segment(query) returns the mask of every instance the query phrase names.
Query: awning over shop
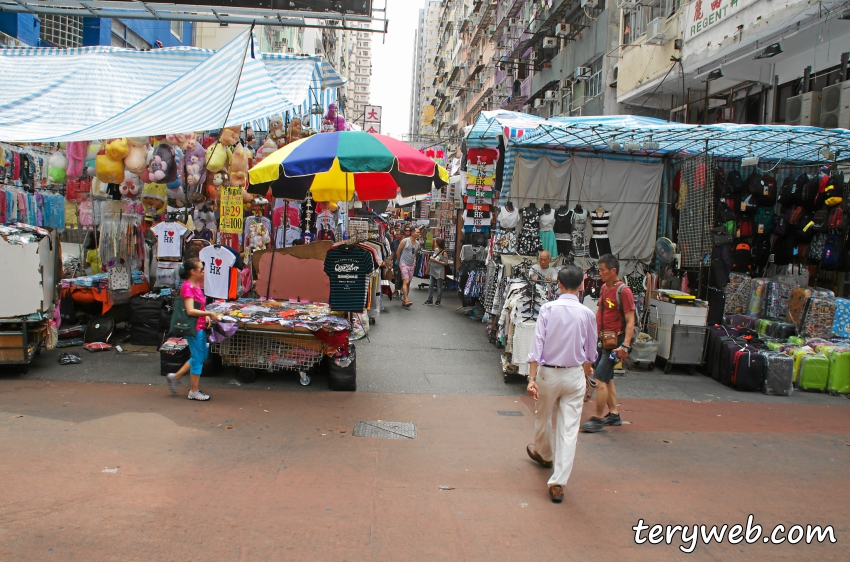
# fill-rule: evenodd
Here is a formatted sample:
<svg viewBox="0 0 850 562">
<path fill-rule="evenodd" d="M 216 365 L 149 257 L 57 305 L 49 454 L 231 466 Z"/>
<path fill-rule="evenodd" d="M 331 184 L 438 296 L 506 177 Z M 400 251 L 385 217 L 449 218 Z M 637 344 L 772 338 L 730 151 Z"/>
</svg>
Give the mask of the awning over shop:
<svg viewBox="0 0 850 562">
<path fill-rule="evenodd" d="M 12 142 L 52 142 L 210 130 L 226 125 L 255 124 L 260 127 L 270 115 L 300 112 L 302 105 L 323 101 L 323 89 L 340 86 L 345 81 L 319 57 L 296 57 L 261 54 L 255 37 L 247 30 L 219 51 L 183 47 L 159 49 L 144 52 L 112 47 L 93 47 L 73 49 L 0 49 L 0 79 L 4 84 L 4 95 L 0 101 L 0 140 Z"/>
</svg>

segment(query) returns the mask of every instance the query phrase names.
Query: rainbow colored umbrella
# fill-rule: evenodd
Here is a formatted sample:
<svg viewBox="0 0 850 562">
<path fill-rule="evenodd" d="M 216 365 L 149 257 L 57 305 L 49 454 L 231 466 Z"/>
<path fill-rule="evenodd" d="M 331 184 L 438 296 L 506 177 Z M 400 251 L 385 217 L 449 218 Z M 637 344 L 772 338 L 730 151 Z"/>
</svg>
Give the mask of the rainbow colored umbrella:
<svg viewBox="0 0 850 562">
<path fill-rule="evenodd" d="M 362 201 L 394 199 L 400 193 L 405 197 L 429 193 L 432 188 L 448 185 L 448 171 L 414 148 L 391 137 L 358 131 L 319 134 L 290 143 L 267 157 L 249 171 L 249 193 L 264 194 L 271 188 L 273 197 L 302 201 L 310 190 L 315 201 L 348 201 L 356 194 Z"/>
</svg>

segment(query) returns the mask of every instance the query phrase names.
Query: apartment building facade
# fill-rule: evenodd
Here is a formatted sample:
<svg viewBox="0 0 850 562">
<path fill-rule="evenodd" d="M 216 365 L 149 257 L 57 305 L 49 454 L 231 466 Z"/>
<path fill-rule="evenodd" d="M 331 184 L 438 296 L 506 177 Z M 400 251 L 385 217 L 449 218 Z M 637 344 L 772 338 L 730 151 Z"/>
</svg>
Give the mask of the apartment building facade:
<svg viewBox="0 0 850 562">
<path fill-rule="evenodd" d="M 416 142 L 434 137 L 435 129 L 433 124 L 435 107 L 432 103 L 436 89 L 434 82 L 437 77 L 435 62 L 439 48 L 439 25 L 442 2 L 438 0 L 431 0 L 426 3 L 426 7 L 419 11 L 418 25 L 414 42 L 415 46 L 414 50 L 413 71 L 411 94 L 411 106 L 409 130 L 411 140 Z"/>
</svg>

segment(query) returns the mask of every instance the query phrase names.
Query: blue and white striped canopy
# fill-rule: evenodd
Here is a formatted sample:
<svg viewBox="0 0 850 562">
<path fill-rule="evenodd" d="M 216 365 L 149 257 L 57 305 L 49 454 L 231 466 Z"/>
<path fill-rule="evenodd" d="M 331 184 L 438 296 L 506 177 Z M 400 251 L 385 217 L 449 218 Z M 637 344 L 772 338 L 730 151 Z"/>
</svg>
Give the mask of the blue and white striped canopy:
<svg viewBox="0 0 850 562">
<path fill-rule="evenodd" d="M 218 129 L 223 125 L 252 124 L 260 128 L 270 115 L 297 112 L 325 89 L 341 86 L 345 81 L 319 57 L 284 57 L 260 54 L 256 38 L 247 30 L 218 51 L 185 47 L 158 49 L 145 52 L 109 47 L 92 47 L 73 49 L 0 49 L 0 81 L 5 84 L 0 102 L 0 140 L 12 142 L 50 142 L 150 135 Z"/>
</svg>

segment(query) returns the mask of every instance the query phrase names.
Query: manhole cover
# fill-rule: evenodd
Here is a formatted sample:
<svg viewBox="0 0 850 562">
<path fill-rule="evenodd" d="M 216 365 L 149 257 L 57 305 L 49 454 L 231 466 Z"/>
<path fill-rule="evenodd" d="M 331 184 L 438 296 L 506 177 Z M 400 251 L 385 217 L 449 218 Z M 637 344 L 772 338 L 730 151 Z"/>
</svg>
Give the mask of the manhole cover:
<svg viewBox="0 0 850 562">
<path fill-rule="evenodd" d="M 353 435 L 357 437 L 367 437 L 391 439 L 415 439 L 417 435 L 416 427 L 413 423 L 381 421 L 356 421 Z"/>
<path fill-rule="evenodd" d="M 500 416 L 524 416 L 524 414 L 520 411 L 497 411 Z"/>
</svg>

